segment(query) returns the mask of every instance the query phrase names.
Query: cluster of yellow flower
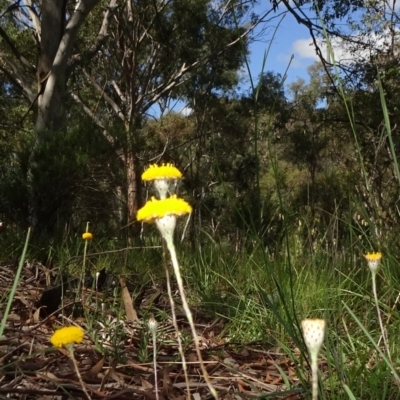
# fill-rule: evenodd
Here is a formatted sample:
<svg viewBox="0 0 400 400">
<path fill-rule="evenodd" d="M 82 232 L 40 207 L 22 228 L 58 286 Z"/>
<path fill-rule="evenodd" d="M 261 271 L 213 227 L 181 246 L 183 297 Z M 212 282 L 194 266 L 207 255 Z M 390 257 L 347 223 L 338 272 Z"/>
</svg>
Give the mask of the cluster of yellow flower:
<svg viewBox="0 0 400 400">
<path fill-rule="evenodd" d="M 173 194 L 167 198 L 167 194 L 170 192 L 171 188 L 176 181 L 182 177 L 182 173 L 175 167 L 169 163 L 160 165 L 151 165 L 142 175 L 142 180 L 153 183 L 159 198 L 159 200 L 153 197 L 137 212 L 137 220 L 149 223 L 155 222 L 163 237 L 168 230 L 169 234 L 174 229 L 176 221 L 176 217 L 186 214 L 190 214 L 192 210 L 191 206 L 184 200 Z"/>
<path fill-rule="evenodd" d="M 82 239 L 85 240 L 89 240 L 93 239 L 93 237 L 92 233 L 88 232 L 86 232 L 82 234 Z"/>
<path fill-rule="evenodd" d="M 81 343 L 83 339 L 84 335 L 84 331 L 79 327 L 73 326 L 64 327 L 56 331 L 52 336 L 50 340 L 52 344 L 56 347 L 62 347 L 70 344 L 77 343 Z"/>
<path fill-rule="evenodd" d="M 177 217 L 192 213 L 192 208 L 187 202 L 176 195 L 173 190 L 176 186 L 177 180 L 181 178 L 182 174 L 177 168 L 170 164 L 164 164 L 160 166 L 152 165 L 142 174 L 142 180 L 147 181 L 152 183 L 158 195 L 158 199 L 152 198 L 137 212 L 137 220 L 149 223 L 155 223 L 163 238 L 170 255 L 172 265 L 178 286 L 179 292 L 184 310 L 190 326 L 202 374 L 214 398 L 218 399 L 217 393 L 210 380 L 203 361 L 193 317 L 186 298 L 184 287 L 173 239 L 173 235 L 176 224 Z M 187 373 L 185 357 L 177 323 L 174 307 L 174 302 L 171 291 L 169 288 L 168 292 L 171 304 L 172 316 L 175 329 L 178 336 L 178 347 L 182 359 L 183 367 L 188 393 L 190 392 L 189 383 L 189 379 Z M 148 327 L 152 330 L 153 336 L 153 340 L 155 343 L 155 332 L 156 326 L 153 325 L 155 321 L 151 321 L 152 325 Z M 167 273 L 168 287 L 170 288 L 169 278 Z M 156 355 L 154 352 L 154 360 Z"/>
<path fill-rule="evenodd" d="M 155 164 L 149 166 L 147 170 L 142 174 L 142 181 L 152 181 L 160 179 L 169 179 L 173 180 L 182 178 L 182 173 L 175 167 L 172 164 L 169 163 L 159 166 Z"/>
<path fill-rule="evenodd" d="M 365 256 L 366 259 L 369 267 L 372 273 L 376 272 L 379 269 L 382 257 L 382 254 L 379 252 L 375 252 L 377 253 L 367 253 Z"/>
</svg>

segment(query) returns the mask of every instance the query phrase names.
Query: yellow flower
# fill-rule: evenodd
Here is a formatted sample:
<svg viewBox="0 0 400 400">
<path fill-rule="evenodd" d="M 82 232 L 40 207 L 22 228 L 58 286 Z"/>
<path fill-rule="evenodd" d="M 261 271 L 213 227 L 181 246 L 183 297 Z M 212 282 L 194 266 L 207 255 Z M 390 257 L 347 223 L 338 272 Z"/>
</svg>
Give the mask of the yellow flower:
<svg viewBox="0 0 400 400">
<path fill-rule="evenodd" d="M 89 240 L 93 239 L 93 235 L 89 232 L 85 232 L 84 234 L 83 232 L 82 239 L 85 240 Z"/>
<path fill-rule="evenodd" d="M 365 256 L 366 259 L 371 272 L 375 272 L 379 269 L 381 260 L 382 258 L 382 254 L 379 252 L 375 252 L 377 253 L 367 253 Z"/>
<path fill-rule="evenodd" d="M 186 214 L 191 213 L 192 209 L 190 205 L 184 200 L 179 198 L 175 195 L 174 195 L 166 199 L 159 200 L 154 197 L 149 201 L 138 211 L 137 216 L 137 220 L 146 222 L 150 223 L 157 219 L 162 218 L 167 215 L 173 215 L 180 216 Z"/>
<path fill-rule="evenodd" d="M 182 173 L 175 167 L 172 164 L 168 163 L 160 166 L 156 165 L 157 164 L 150 165 L 148 169 L 142 174 L 142 181 L 150 181 L 162 179 L 179 179 L 182 177 Z"/>
<path fill-rule="evenodd" d="M 84 331 L 79 327 L 71 326 L 69 327 L 65 327 L 58 330 L 53 334 L 50 340 L 52 344 L 56 347 L 61 347 L 69 344 L 76 343 L 81 343 L 83 339 L 84 335 Z"/>
<path fill-rule="evenodd" d="M 377 253 L 367 253 L 365 256 L 365 257 L 367 260 L 368 261 L 380 261 L 382 257 L 382 254 L 379 252 L 375 252 Z"/>
</svg>

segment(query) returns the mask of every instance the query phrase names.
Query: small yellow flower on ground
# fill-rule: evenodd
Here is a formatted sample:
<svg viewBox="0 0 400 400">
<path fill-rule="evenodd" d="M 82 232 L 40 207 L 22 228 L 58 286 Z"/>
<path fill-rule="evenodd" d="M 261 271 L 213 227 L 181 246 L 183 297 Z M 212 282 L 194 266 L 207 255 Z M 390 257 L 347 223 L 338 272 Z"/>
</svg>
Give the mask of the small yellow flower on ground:
<svg viewBox="0 0 400 400">
<path fill-rule="evenodd" d="M 367 253 L 365 256 L 366 259 L 371 272 L 377 272 L 380 266 L 382 255 L 380 252 L 375 252 L 377 253 Z"/>
<path fill-rule="evenodd" d="M 89 240 L 93 239 L 93 235 L 89 232 L 85 232 L 84 234 L 83 232 L 82 239 L 85 240 Z"/>
<path fill-rule="evenodd" d="M 150 181 L 162 179 L 179 179 L 182 177 L 182 173 L 175 167 L 172 164 L 168 163 L 160 166 L 156 165 L 157 164 L 150 165 L 148 169 L 142 174 L 142 181 Z"/>
<path fill-rule="evenodd" d="M 74 343 L 81 343 L 83 339 L 84 335 L 84 331 L 79 327 L 72 326 L 68 327 L 65 327 L 58 330 L 53 334 L 50 340 L 52 344 L 56 347 L 62 347 Z"/>
<path fill-rule="evenodd" d="M 185 200 L 178 198 L 175 194 L 169 198 L 160 200 L 153 198 L 149 201 L 138 211 L 137 216 L 137 220 L 146 222 L 151 223 L 158 219 L 160 219 L 167 215 L 172 215 L 179 216 L 191 213 L 192 208 Z"/>
</svg>

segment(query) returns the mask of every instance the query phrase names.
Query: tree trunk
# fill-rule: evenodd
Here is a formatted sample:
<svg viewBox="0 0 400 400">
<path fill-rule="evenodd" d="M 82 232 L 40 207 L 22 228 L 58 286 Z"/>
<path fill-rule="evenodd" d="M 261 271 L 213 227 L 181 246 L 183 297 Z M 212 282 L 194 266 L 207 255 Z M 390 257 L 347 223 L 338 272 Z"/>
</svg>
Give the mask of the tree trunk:
<svg viewBox="0 0 400 400">
<path fill-rule="evenodd" d="M 67 148 L 63 138 L 66 133 L 67 123 L 67 110 L 65 106 L 65 102 L 67 91 L 67 68 L 75 41 L 80 28 L 86 17 L 100 0 L 80 0 L 67 22 L 67 6 L 68 0 L 42 0 L 41 9 L 40 44 L 40 51 L 37 68 L 38 93 L 37 97 L 36 138 L 32 151 L 29 175 L 31 195 L 30 221 L 32 226 L 42 233 L 53 235 L 69 218 L 72 211 L 72 202 L 74 195 L 72 188 L 74 184 L 63 166 L 57 160 L 62 152 L 64 157 L 69 157 L 68 164 L 73 165 L 74 161 L 74 152 Z"/>
<path fill-rule="evenodd" d="M 57 131 L 64 126 L 65 122 L 64 112 L 62 102 L 65 92 L 65 68 L 58 77 L 57 83 L 50 93 L 46 89 L 47 83 L 52 70 L 54 61 L 62 39 L 65 27 L 66 5 L 66 0 L 42 0 L 42 6 L 41 39 L 39 56 L 37 69 L 38 91 L 38 112 L 36 124 L 36 130 L 40 132 L 46 129 L 53 131 Z M 45 99 L 51 96 L 51 102 Z"/>
<path fill-rule="evenodd" d="M 39 134 L 45 130 L 53 133 L 65 128 L 66 120 L 66 111 L 64 105 L 64 101 L 66 97 L 66 76 L 68 61 L 70 57 L 74 43 L 80 27 L 89 13 L 100 0 L 80 0 L 78 6 L 66 24 L 66 8 L 67 0 L 42 0 L 41 45 L 41 49 L 39 58 L 37 71 L 38 87 L 38 112 L 36 124 L 36 129 Z"/>
<path fill-rule="evenodd" d="M 126 176 L 127 180 L 126 185 L 127 190 L 126 194 L 126 198 L 127 206 L 126 204 L 127 214 L 127 223 L 129 227 L 129 236 L 136 236 L 139 231 L 139 224 L 135 222 L 136 220 L 136 215 L 138 210 L 140 185 L 138 182 L 137 165 L 136 167 L 135 156 L 133 149 L 128 149 L 126 153 L 125 160 Z"/>
</svg>

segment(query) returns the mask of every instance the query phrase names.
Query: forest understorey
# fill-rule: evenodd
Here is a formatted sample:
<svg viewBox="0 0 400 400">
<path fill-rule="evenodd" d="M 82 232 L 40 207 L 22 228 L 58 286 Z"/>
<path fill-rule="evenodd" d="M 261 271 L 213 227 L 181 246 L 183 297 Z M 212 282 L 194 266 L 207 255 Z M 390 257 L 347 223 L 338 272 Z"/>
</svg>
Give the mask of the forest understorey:
<svg viewBox="0 0 400 400">
<path fill-rule="evenodd" d="M 92 399 L 156 399 L 154 366 L 152 357 L 153 349 L 147 325 L 140 317 L 139 322 L 129 322 L 118 316 L 106 303 L 113 304 L 113 299 L 100 292 L 85 288 L 85 298 L 88 304 L 74 310 L 74 290 L 65 290 L 62 306 L 46 317 L 42 319 L 44 306 L 37 308 L 43 300 L 55 299 L 42 294 L 49 290 L 46 284 L 54 273 L 39 263 L 25 263 L 4 332 L 0 339 L 0 398 L 31 399 L 51 399 L 86 398 L 66 349 L 53 347 L 49 340 L 56 329 L 65 326 L 79 326 L 86 332 L 83 342 L 74 346 L 75 357 L 86 389 Z M 303 399 L 306 394 L 296 374 L 296 364 L 300 360 L 292 360 L 278 348 L 261 343 L 240 344 L 231 342 L 224 334 L 224 328 L 227 321 L 205 315 L 199 310 L 192 308 L 200 341 L 204 362 L 212 383 L 221 399 L 248 399 L 252 398 Z M 156 287 L 147 287 L 140 296 L 139 316 L 148 314 L 149 300 L 154 311 L 162 309 L 167 316 L 164 322 L 158 324 L 157 335 L 157 378 L 159 399 L 186 399 L 189 386 L 191 398 L 196 400 L 213 398 L 201 373 L 196 353 L 190 339 L 190 333 L 184 314 L 179 305 L 179 297 L 175 298 L 176 312 L 181 335 L 183 339 L 189 382 L 185 382 L 184 373 L 179 355 L 177 337 L 170 315 L 168 295 Z M 7 298 L 17 267 L 12 264 L 2 264 L 0 268 L 0 298 Z M 97 315 L 96 304 L 104 303 L 101 319 Z M 0 310 L 1 317 L 5 310 Z"/>
</svg>

